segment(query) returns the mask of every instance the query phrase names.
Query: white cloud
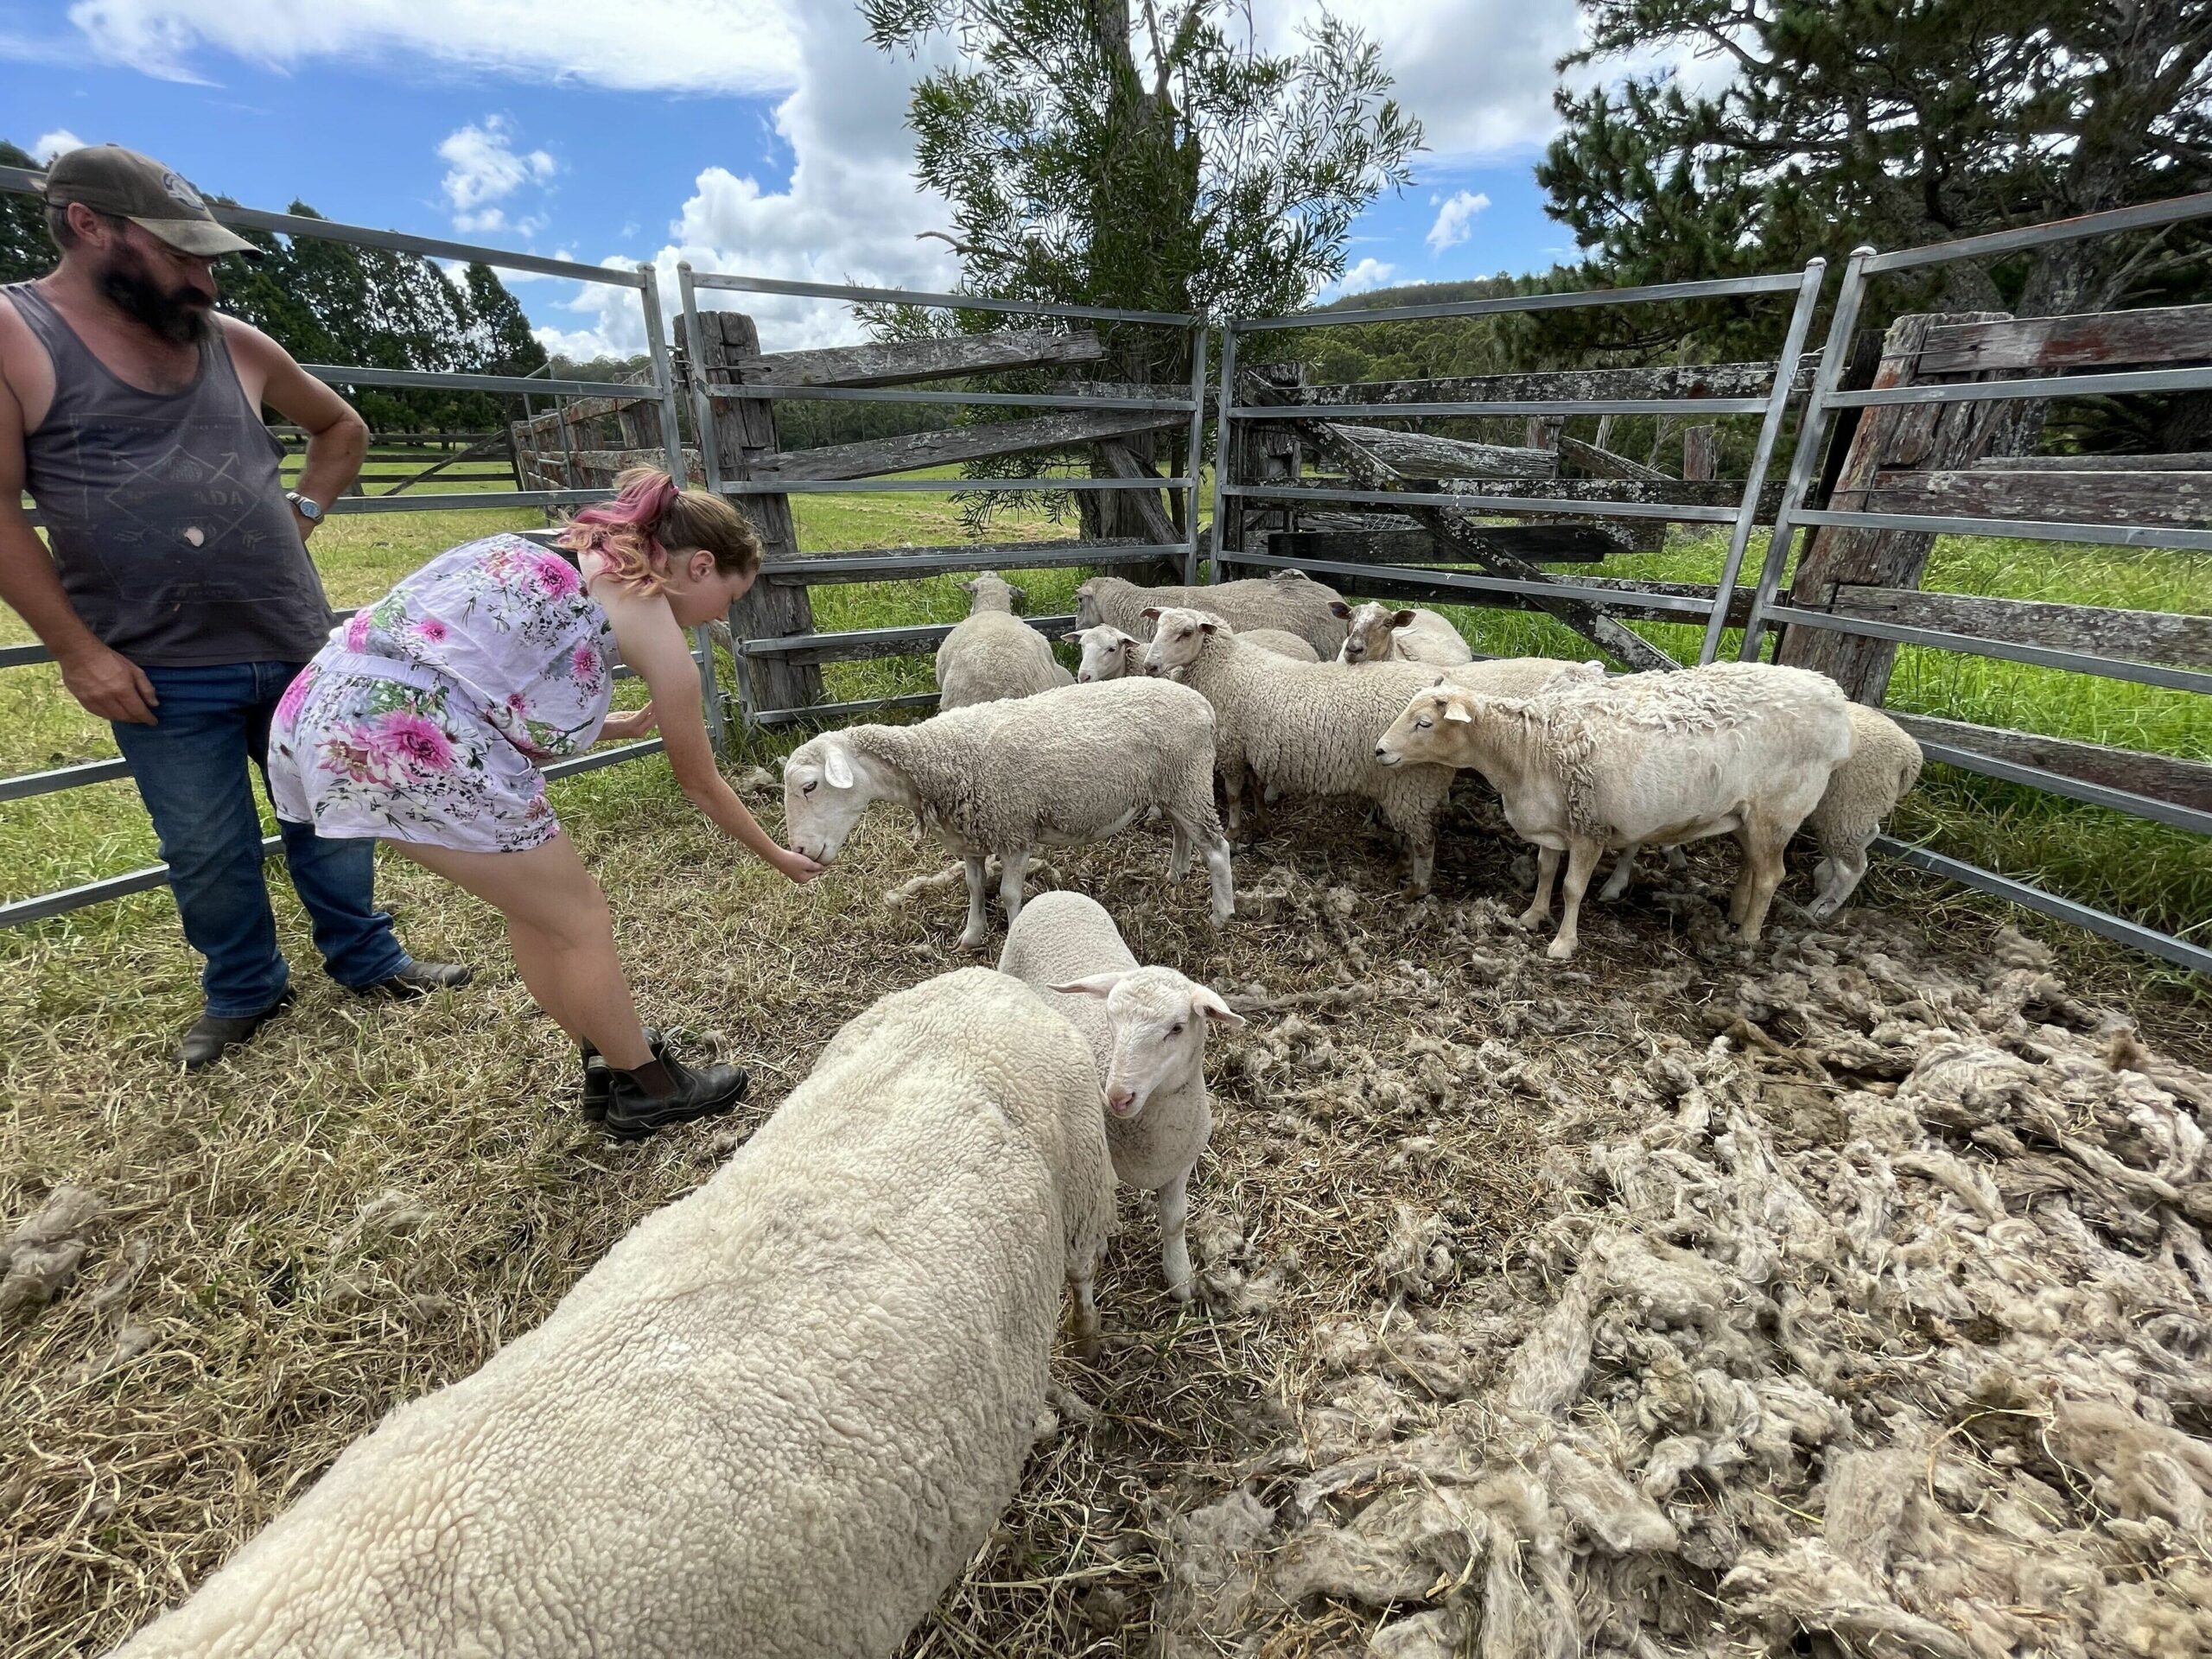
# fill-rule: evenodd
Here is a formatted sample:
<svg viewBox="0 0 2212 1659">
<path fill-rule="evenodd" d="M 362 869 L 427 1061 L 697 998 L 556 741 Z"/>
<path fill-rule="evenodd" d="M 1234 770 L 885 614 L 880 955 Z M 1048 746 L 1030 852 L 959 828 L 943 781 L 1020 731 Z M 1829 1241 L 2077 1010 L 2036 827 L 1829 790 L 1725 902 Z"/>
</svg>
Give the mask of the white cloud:
<svg viewBox="0 0 2212 1659">
<path fill-rule="evenodd" d="M 1474 217 L 1491 205 L 1487 194 L 1473 193 L 1462 189 L 1440 202 L 1439 212 L 1424 240 L 1433 253 L 1439 254 L 1469 239 Z"/>
<path fill-rule="evenodd" d="M 1384 66 L 1396 79 L 1392 96 L 1424 123 L 1430 161 L 1463 163 L 1522 153 L 1548 140 L 1558 123 L 1551 104 L 1555 60 L 1583 43 L 1575 0 L 1522 0 L 1508 6 L 1493 0 L 1364 0 L 1352 8 L 1317 0 L 1256 8 L 1265 47 L 1280 52 L 1295 48 L 1299 29 L 1310 27 L 1326 9 L 1357 24 L 1377 43 Z"/>
<path fill-rule="evenodd" d="M 99 56 L 158 77 L 185 81 L 207 79 L 199 60 L 222 53 L 267 68 L 287 70 L 321 60 L 438 64 L 508 75 L 579 82 L 626 90 L 752 94 L 786 91 L 797 81 L 798 53 L 788 0 L 76 0 L 67 16 Z"/>
<path fill-rule="evenodd" d="M 1345 271 L 1338 281 L 1325 287 L 1320 297 L 1332 298 L 1366 292 L 1388 284 L 1395 271 L 1395 264 L 1370 257 L 1364 257 Z"/>
<path fill-rule="evenodd" d="M 454 211 L 453 222 L 457 231 L 479 233 L 510 228 L 505 208 L 499 205 L 527 183 L 544 184 L 558 171 L 555 158 L 543 148 L 519 154 L 515 149 L 512 123 L 495 114 L 480 124 L 467 124 L 450 134 L 438 147 L 437 155 L 448 164 L 442 186 Z M 543 226 L 543 219 L 527 217 L 512 225 L 517 233 L 526 237 Z"/>
<path fill-rule="evenodd" d="M 798 87 L 773 112 L 775 135 L 792 156 L 789 181 L 781 190 L 717 164 L 702 167 L 654 260 L 666 302 L 677 303 L 677 264 L 687 260 L 696 269 L 788 279 L 944 290 L 957 286 L 958 263 L 940 241 L 918 239 L 918 232 L 949 227 L 948 206 L 917 185 L 905 117 L 912 81 L 933 65 L 883 54 L 867 42 L 855 7 L 817 5 L 792 16 L 798 54 Z M 721 293 L 702 295 L 702 303 L 746 310 L 758 320 L 767 350 L 794 349 L 849 341 L 861 335 L 849 308 L 842 303 L 779 296 Z M 541 327 L 537 334 L 548 350 L 575 357 L 644 350 L 642 315 L 632 292 L 593 285 L 568 303 L 577 326 Z"/>
<path fill-rule="evenodd" d="M 85 146 L 84 142 L 73 132 L 66 129 L 56 129 L 38 137 L 30 147 L 30 154 L 41 163 L 48 162 L 57 156 Z"/>
</svg>

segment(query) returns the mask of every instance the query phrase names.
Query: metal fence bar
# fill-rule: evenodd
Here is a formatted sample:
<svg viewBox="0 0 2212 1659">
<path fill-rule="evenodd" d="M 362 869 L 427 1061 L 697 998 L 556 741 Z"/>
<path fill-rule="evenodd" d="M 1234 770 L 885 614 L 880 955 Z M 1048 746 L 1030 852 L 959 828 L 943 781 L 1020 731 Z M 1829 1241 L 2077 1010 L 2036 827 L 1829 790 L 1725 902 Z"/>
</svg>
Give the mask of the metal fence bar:
<svg viewBox="0 0 2212 1659">
<path fill-rule="evenodd" d="M 1874 407 L 2181 391 L 2212 386 L 2212 367 L 2080 373 L 1999 381 L 1942 383 L 1835 392 L 1828 399 L 1830 408 Z"/>
<path fill-rule="evenodd" d="M 667 471 L 679 489 L 689 486 L 690 479 L 688 462 L 682 439 L 680 415 L 673 364 L 662 311 L 656 266 L 647 262 L 637 267 L 641 280 L 640 296 L 653 378 L 654 399 L 658 408 Z M 693 627 L 693 654 L 700 681 L 702 716 L 712 751 L 719 756 L 728 753 L 728 732 L 709 629 L 702 625 Z M 702 452 L 714 442 L 710 427 L 699 430 Z"/>
<path fill-rule="evenodd" d="M 805 721 L 844 719 L 855 715 L 892 709 L 927 708 L 939 702 L 940 693 L 933 691 L 793 708 L 755 711 L 753 723 L 765 727 L 798 723 Z"/>
<path fill-rule="evenodd" d="M 603 489 L 581 489 L 391 496 L 340 496 L 327 510 L 334 516 L 434 511 L 467 511 L 508 508 L 521 509 L 586 504 L 607 499 L 613 492 Z"/>
<path fill-rule="evenodd" d="M 2212 813 L 2167 800 L 2103 785 L 2037 766 L 2009 761 L 1974 750 L 1922 739 L 1918 741 L 1925 760 L 2156 821 L 2198 834 L 2212 836 Z"/>
<path fill-rule="evenodd" d="M 717 273 L 698 273 L 696 286 L 715 289 L 988 312 L 1188 326 L 1197 320 L 1191 315 L 995 298 L 946 293 L 777 279 Z"/>
<path fill-rule="evenodd" d="M 1943 876 L 2207 976 L 2212 976 L 2212 951 L 2206 949 L 1963 861 L 1882 836 L 1873 842 L 1874 849 L 1920 870 Z"/>
<path fill-rule="evenodd" d="M 1895 641 L 1901 644 L 1999 658 L 2043 667 L 2202 694 L 2212 693 L 2212 673 L 1870 620 L 1785 606 L 1773 606 L 1767 612 L 1768 620 L 1821 630 Z"/>
<path fill-rule="evenodd" d="M 1247 420 L 1313 420 L 1471 416 L 1675 415 L 1732 416 L 1764 414 L 1770 405 L 1769 396 L 1751 397 L 1524 400 L 1389 404 L 1273 404 L 1234 407 L 1227 411 L 1230 418 Z"/>
<path fill-rule="evenodd" d="M 1906 531 L 2121 546 L 2212 550 L 2212 531 L 2154 526 L 2095 524 L 2044 520 L 2019 520 L 1961 515 L 1890 513 L 1801 509 L 1795 518 L 1800 525 Z"/>
<path fill-rule="evenodd" d="M 210 203 L 208 207 L 219 223 L 259 229 L 289 237 L 327 239 L 443 259 L 484 264 L 587 283 L 635 287 L 639 285 L 633 274 L 576 262 L 385 230 L 378 230 L 320 219 Z M 0 191 L 36 194 L 42 193 L 45 175 L 41 171 L 0 166 Z"/>
<path fill-rule="evenodd" d="M 719 488 L 724 494 L 815 494 L 858 493 L 923 493 L 980 491 L 1056 492 L 1065 490 L 1131 490 L 1178 488 L 1189 486 L 1194 480 L 1187 476 L 1142 479 L 1040 476 L 1027 478 L 876 478 L 849 480 L 766 479 L 724 482 Z M 1185 550 L 1177 546 L 1161 548 L 1162 556 Z"/>
<path fill-rule="evenodd" d="M 1192 369 L 1189 404 L 1191 412 L 1186 449 L 1186 469 L 1191 478 L 1185 494 L 1185 538 L 1190 550 L 1185 557 L 1185 585 L 1197 585 L 1198 560 L 1198 536 L 1199 479 L 1205 468 L 1202 460 L 1208 347 L 1207 331 L 1203 322 L 1193 323 L 1191 332 Z"/>
<path fill-rule="evenodd" d="M 1237 335 L 1241 326 L 1233 320 L 1224 320 L 1217 400 L 1211 518 L 1212 532 L 1210 582 L 1219 584 L 1224 579 L 1224 538 L 1228 523 L 1230 495 L 1236 444 L 1230 411 L 1233 404 L 1237 369 Z M 1193 543 L 1197 540 L 1195 524 L 1192 532 Z M 1194 461 L 1192 472 L 1199 470 Z"/>
<path fill-rule="evenodd" d="M 1192 400 L 1122 397 L 1084 397 L 1073 394 L 986 392 L 859 387 L 760 385 L 713 384 L 702 389 L 715 397 L 763 401 L 839 401 L 933 405 L 972 405 L 1056 410 L 1096 410 L 1184 413 L 1193 408 Z"/>
<path fill-rule="evenodd" d="M 16 801 L 130 776 L 128 764 L 119 758 L 83 763 L 0 779 L 0 803 Z"/>
<path fill-rule="evenodd" d="M 1744 626 L 1739 658 L 1746 662 L 1758 660 L 1766 613 L 1775 600 L 1796 532 L 1798 515 L 1820 470 L 1827 432 L 1830 398 L 1843 374 L 1865 291 L 1865 268 L 1874 250 L 1863 245 L 1853 250 L 1847 260 L 1835 308 L 1805 407 L 1767 549 Z"/>
<path fill-rule="evenodd" d="M 2212 192 L 2182 197 L 1883 254 L 1871 255 L 1866 266 L 1869 275 L 1961 259 L 2011 252 L 2050 243 L 2163 226 L 2212 214 Z"/>
<path fill-rule="evenodd" d="M 1748 543 L 1757 519 L 1759 500 L 1796 381 L 1794 367 L 1800 360 L 1827 268 L 1825 259 L 1815 258 L 1806 265 L 1777 365 L 1775 377 L 1721 572 L 1717 581 L 1715 601 L 1697 658 L 1699 665 L 1712 663 L 1717 657 Z"/>
<path fill-rule="evenodd" d="M 1351 503 L 1384 506 L 1421 505 L 1454 508 L 1468 514 L 1577 515 L 1604 518 L 1641 518 L 1677 522 L 1733 524 L 1739 510 L 1732 507 L 1613 501 L 1595 501 L 1452 493 L 1370 490 L 1317 486 L 1232 484 L 1219 486 L 1222 495 L 1278 500 Z"/>
<path fill-rule="evenodd" d="M 1451 302 L 1363 310 L 1243 320 L 1236 326 L 1246 333 L 1452 316 L 1476 316 L 1641 302 L 1662 302 L 1715 297 L 1784 292 L 1795 288 L 1801 280 L 1797 272 L 1757 277 L 1719 279 L 1465 302 Z"/>
<path fill-rule="evenodd" d="M 623 388 L 613 383 L 441 371 L 384 369 L 344 365 L 302 364 L 302 371 L 326 384 L 500 392 L 519 396 L 543 392 L 590 397 L 617 395 Z"/>
<path fill-rule="evenodd" d="M 1500 594 L 1567 599 L 1610 605 L 1628 601 L 1654 609 L 1679 612 L 1687 619 L 1703 618 L 1716 610 L 1717 601 L 1697 596 L 1615 588 L 1599 589 L 1565 582 L 1534 582 L 1433 567 L 1351 564 L 1301 557 L 1238 551 L 1224 556 L 1230 564 L 1274 569 L 1294 569 L 1314 574 L 1342 577 L 1352 587 L 1366 581 L 1426 584 L 1474 594 Z"/>
</svg>

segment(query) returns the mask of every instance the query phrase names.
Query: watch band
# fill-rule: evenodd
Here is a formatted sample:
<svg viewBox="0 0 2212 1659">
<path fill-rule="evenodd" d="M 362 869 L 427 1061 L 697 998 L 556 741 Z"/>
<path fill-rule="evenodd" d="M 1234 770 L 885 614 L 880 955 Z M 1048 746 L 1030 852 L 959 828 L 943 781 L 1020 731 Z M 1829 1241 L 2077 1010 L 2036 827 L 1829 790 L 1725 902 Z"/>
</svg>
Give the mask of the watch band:
<svg viewBox="0 0 2212 1659">
<path fill-rule="evenodd" d="M 319 524 L 326 515 L 326 508 L 294 489 L 286 493 L 285 499 L 299 514 L 311 524 Z"/>
</svg>

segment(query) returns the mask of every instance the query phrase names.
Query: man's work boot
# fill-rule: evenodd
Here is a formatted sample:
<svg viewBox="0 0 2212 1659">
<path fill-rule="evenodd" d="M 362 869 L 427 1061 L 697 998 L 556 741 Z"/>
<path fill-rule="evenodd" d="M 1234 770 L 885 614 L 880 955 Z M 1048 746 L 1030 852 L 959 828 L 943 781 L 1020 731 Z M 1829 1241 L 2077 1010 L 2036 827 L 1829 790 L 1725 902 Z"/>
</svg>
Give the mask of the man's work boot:
<svg viewBox="0 0 2212 1659">
<path fill-rule="evenodd" d="M 710 1065 L 692 1071 L 669 1052 L 635 1071 L 614 1071 L 603 1125 L 609 1137 L 620 1141 L 639 1141 L 665 1128 L 728 1111 L 742 1100 L 750 1084 L 747 1072 L 731 1065 Z"/>
<path fill-rule="evenodd" d="M 258 1012 L 243 1016 L 219 1016 L 204 1013 L 181 1041 L 176 1053 L 188 1071 L 201 1070 L 222 1058 L 230 1049 L 250 1041 L 264 1025 L 290 1007 L 296 1000 L 296 991 L 289 985 L 270 1005 Z"/>
<path fill-rule="evenodd" d="M 383 979 L 359 987 L 350 988 L 356 995 L 399 1001 L 417 1000 L 440 990 L 458 988 L 470 982 L 474 970 L 466 965 L 411 961 L 406 966 Z"/>
</svg>

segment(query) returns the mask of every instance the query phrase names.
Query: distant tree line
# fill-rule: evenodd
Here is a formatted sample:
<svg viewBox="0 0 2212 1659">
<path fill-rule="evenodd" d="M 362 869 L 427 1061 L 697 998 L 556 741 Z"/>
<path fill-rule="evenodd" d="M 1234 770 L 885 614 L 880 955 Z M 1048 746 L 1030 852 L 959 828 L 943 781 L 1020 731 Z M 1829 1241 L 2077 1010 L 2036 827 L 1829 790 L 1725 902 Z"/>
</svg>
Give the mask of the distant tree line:
<svg viewBox="0 0 2212 1659">
<path fill-rule="evenodd" d="M 231 260 L 219 266 L 223 310 L 265 331 L 301 362 L 405 370 L 527 376 L 545 368 L 549 360 L 517 301 L 489 266 L 471 263 L 455 276 L 429 258 L 314 238 L 286 239 L 257 230 L 240 232 L 264 251 L 262 261 Z M 521 412 L 515 400 L 492 393 L 363 387 L 346 388 L 350 400 L 376 431 L 496 430 Z M 44 276 L 56 258 L 39 201 L 11 193 L 0 199 L 0 283 Z M 27 152 L 0 140 L 0 163 L 25 168 L 37 165 Z M 297 200 L 288 211 L 306 219 L 321 216 Z"/>
</svg>

